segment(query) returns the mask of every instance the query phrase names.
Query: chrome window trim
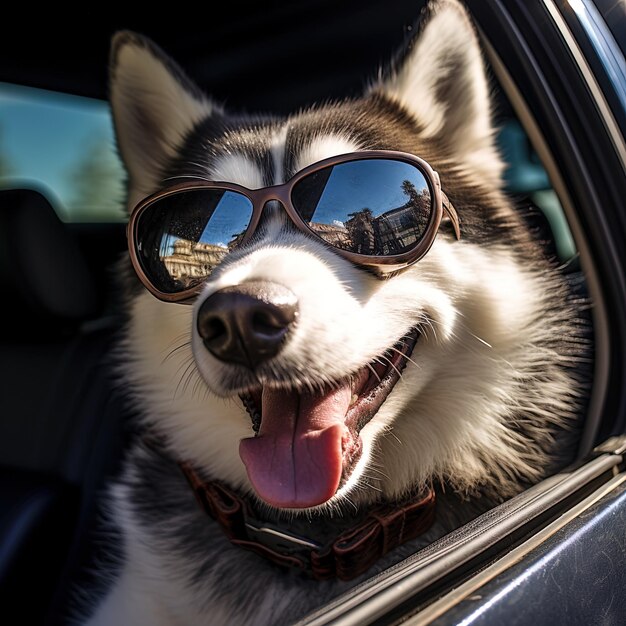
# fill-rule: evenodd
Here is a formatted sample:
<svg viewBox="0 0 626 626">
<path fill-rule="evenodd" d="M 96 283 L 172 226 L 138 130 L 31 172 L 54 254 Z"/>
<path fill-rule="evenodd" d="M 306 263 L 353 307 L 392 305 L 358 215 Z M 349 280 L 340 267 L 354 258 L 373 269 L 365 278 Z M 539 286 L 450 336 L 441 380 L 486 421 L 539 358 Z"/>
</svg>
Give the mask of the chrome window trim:
<svg viewBox="0 0 626 626">
<path fill-rule="evenodd" d="M 624 169 L 626 170 L 626 141 L 623 136 L 603 93 L 586 59 L 563 17 L 553 0 L 542 0 L 543 4 L 560 32 L 581 73 L 598 109 L 601 118 L 605 126 Z"/>
<path fill-rule="evenodd" d="M 614 88 L 616 95 L 626 112 L 626 60 L 620 48 L 607 24 L 592 0 L 568 0 L 570 6 L 576 15 L 606 72 Z"/>
</svg>

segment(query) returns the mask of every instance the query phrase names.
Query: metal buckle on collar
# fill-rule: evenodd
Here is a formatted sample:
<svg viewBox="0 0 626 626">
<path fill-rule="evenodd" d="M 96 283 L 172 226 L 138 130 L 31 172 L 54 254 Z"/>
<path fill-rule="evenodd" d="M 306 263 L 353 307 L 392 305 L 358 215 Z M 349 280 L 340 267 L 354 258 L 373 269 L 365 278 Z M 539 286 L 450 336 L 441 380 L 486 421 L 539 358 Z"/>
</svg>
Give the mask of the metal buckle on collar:
<svg viewBox="0 0 626 626">
<path fill-rule="evenodd" d="M 278 529 L 266 523 L 260 525 L 254 520 L 250 520 L 246 519 L 245 525 L 249 539 L 263 544 L 271 549 L 279 551 L 300 552 L 304 549 L 315 550 L 322 548 L 322 545 L 315 542 L 307 538 Z"/>
</svg>

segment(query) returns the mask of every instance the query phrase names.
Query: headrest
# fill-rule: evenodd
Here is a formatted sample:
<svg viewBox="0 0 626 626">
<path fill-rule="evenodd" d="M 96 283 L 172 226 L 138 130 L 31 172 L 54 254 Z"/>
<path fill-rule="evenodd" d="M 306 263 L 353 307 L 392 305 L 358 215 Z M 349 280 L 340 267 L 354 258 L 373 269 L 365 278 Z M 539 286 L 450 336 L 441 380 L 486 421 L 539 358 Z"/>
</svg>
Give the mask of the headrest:
<svg viewBox="0 0 626 626">
<path fill-rule="evenodd" d="M 0 288 L 3 294 L 3 320 L 8 315 L 11 322 L 41 321 L 54 322 L 55 326 L 65 325 L 69 322 L 76 323 L 96 315 L 98 310 L 98 300 L 93 278 L 82 254 L 71 234 L 57 216 L 49 202 L 41 193 L 30 190 L 0 190 Z"/>
</svg>

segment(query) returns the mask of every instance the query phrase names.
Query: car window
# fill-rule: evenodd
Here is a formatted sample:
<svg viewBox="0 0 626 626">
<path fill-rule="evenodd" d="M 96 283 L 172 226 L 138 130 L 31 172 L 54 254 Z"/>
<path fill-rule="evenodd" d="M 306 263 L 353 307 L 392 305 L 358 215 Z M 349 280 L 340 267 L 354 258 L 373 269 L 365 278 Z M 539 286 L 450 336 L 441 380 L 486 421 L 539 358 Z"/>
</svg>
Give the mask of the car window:
<svg viewBox="0 0 626 626">
<path fill-rule="evenodd" d="M 38 189 L 50 200 L 61 219 L 67 222 L 115 222 L 124 220 L 123 201 L 123 169 L 115 151 L 112 124 L 108 105 L 103 101 L 14 85 L 0 83 L 0 188 L 13 188 L 17 187 Z"/>
</svg>

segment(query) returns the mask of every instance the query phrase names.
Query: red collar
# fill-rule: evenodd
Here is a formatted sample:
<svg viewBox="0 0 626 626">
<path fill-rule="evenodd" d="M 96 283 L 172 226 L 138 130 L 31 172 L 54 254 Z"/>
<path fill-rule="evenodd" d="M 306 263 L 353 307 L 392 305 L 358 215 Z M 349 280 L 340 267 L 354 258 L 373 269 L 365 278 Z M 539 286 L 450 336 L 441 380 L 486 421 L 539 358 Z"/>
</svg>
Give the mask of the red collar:
<svg viewBox="0 0 626 626">
<path fill-rule="evenodd" d="M 433 524 L 435 509 L 435 494 L 432 488 L 411 500 L 398 503 L 386 503 L 378 505 L 346 529 L 345 525 L 339 534 L 322 543 L 294 533 L 280 525 L 275 522 L 261 521 L 251 501 L 216 481 L 203 481 L 188 462 L 179 465 L 193 490 L 200 508 L 218 522 L 232 544 L 251 550 L 279 565 L 299 569 L 317 580 L 327 580 L 335 578 L 346 581 L 363 574 L 382 557 L 400 545 L 413 539 L 424 533 Z"/>
</svg>

